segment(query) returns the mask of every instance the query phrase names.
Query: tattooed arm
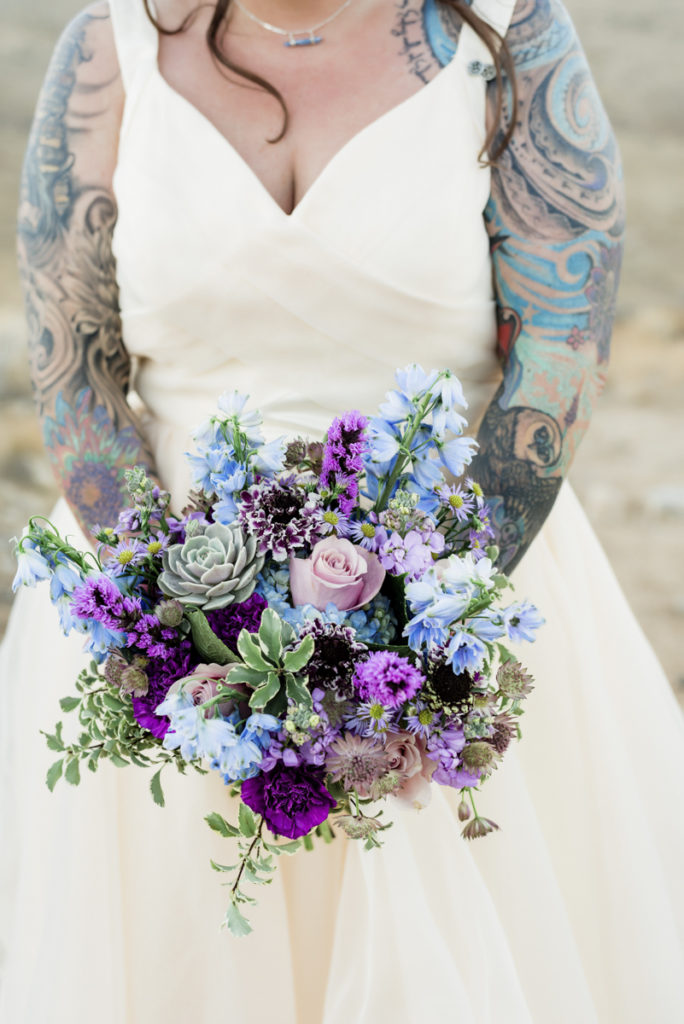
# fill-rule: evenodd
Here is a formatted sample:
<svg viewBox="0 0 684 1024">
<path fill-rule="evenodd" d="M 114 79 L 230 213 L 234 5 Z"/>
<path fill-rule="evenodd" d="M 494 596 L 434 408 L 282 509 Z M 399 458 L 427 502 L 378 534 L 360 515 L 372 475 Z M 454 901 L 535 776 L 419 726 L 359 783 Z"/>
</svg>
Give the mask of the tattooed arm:
<svg viewBox="0 0 684 1024">
<path fill-rule="evenodd" d="M 519 562 L 550 511 L 602 388 L 607 364 L 621 258 L 624 223 L 624 198 L 618 149 L 569 16 L 560 0 L 518 0 L 507 38 L 516 68 L 519 98 L 516 127 L 512 142 L 492 173 L 491 196 L 485 214 L 491 246 L 499 326 L 499 346 L 504 366 L 503 382 L 485 414 L 478 437 L 480 448 L 471 470 L 487 495 L 493 497 L 501 562 L 509 571 Z M 495 83 L 489 86 L 488 117 L 493 118 Z"/>
<path fill-rule="evenodd" d="M 48 455 L 59 484 L 85 531 L 96 524 L 112 526 L 125 503 L 123 470 L 140 463 L 153 472 L 153 457 L 126 400 L 130 375 L 130 360 L 122 340 L 114 259 L 110 245 L 117 212 L 111 184 L 115 163 L 123 96 L 107 5 L 98 3 L 74 19 L 56 47 L 39 100 L 24 163 L 18 223 L 18 254 L 27 311 L 32 382 Z"/>
</svg>

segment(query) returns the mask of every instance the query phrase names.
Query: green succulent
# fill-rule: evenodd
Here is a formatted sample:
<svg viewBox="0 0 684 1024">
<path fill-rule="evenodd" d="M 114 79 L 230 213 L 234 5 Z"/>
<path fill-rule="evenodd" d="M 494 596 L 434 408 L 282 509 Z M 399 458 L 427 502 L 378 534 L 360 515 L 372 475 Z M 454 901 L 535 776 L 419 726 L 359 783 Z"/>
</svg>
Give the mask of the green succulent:
<svg viewBox="0 0 684 1024">
<path fill-rule="evenodd" d="M 281 716 L 286 711 L 288 699 L 292 700 L 300 707 L 313 709 L 313 702 L 307 683 L 307 677 L 303 670 L 311 658 L 314 651 L 314 638 L 306 635 L 298 644 L 295 630 L 268 607 L 263 612 L 258 632 L 252 635 L 244 628 L 238 637 L 237 646 L 242 662 L 230 668 L 227 678 L 228 685 L 244 684 L 253 691 L 248 701 L 253 710 Z"/>
</svg>

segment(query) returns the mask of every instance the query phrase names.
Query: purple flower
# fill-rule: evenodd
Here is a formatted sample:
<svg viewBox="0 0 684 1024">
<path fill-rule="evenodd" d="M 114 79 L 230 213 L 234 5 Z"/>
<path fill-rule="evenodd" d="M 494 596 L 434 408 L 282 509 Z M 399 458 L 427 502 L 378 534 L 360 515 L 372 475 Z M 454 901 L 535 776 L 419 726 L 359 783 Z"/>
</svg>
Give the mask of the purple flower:
<svg viewBox="0 0 684 1024">
<path fill-rule="evenodd" d="M 466 743 L 462 727 L 453 723 L 451 726 L 432 735 L 427 741 L 426 747 L 427 757 L 437 762 L 438 766 L 432 776 L 432 780 L 442 785 L 448 785 L 457 788 L 476 784 L 479 779 L 479 774 L 473 774 L 462 767 L 460 755 Z"/>
<path fill-rule="evenodd" d="M 260 594 L 254 593 L 245 601 L 205 612 L 207 619 L 214 633 L 232 650 L 236 649 L 237 639 L 242 629 L 246 628 L 250 633 L 256 633 L 259 627 L 263 610 L 267 607 L 267 602 Z"/>
<path fill-rule="evenodd" d="M 451 485 L 444 484 L 436 490 L 441 503 L 445 506 L 456 521 L 463 522 L 468 519 L 474 508 L 474 497 L 464 492 L 461 486 L 457 484 Z"/>
<path fill-rule="evenodd" d="M 378 651 L 371 654 L 366 661 L 357 664 L 353 679 L 354 688 L 364 700 L 379 703 L 388 708 L 396 708 L 413 697 L 425 682 L 422 672 L 407 659 L 392 651 Z"/>
<path fill-rule="evenodd" d="M 157 658 L 164 658 L 177 644 L 177 629 L 163 625 L 157 615 L 148 613 L 141 616 L 135 624 L 129 628 L 127 638 L 127 647 L 136 646 L 150 657 Z"/>
<path fill-rule="evenodd" d="M 159 739 L 163 739 L 169 727 L 169 718 L 156 715 L 155 710 L 164 699 L 173 683 L 187 675 L 196 663 L 192 658 L 192 646 L 188 639 L 181 641 L 163 657 L 152 657 L 144 668 L 149 682 L 147 693 L 141 697 L 132 699 L 134 715 L 139 724 Z"/>
<path fill-rule="evenodd" d="M 381 564 L 387 571 L 394 575 L 401 575 L 406 574 L 410 581 L 419 578 L 433 565 L 433 550 L 443 549 L 443 544 L 435 538 L 443 538 L 441 534 L 436 533 L 430 534 L 427 544 L 423 534 L 416 530 L 410 530 L 403 539 L 397 531 L 392 533 L 378 551 L 378 556 Z"/>
<path fill-rule="evenodd" d="M 330 490 L 339 490 L 338 505 L 343 514 L 348 516 L 357 504 L 358 492 L 357 476 L 363 471 L 363 457 L 367 450 L 368 444 L 364 432 L 369 420 L 357 411 L 350 411 L 333 421 L 329 429 L 324 450 L 320 479 L 323 487 Z"/>
<path fill-rule="evenodd" d="M 238 517 L 238 521 L 248 535 L 252 534 L 258 538 L 260 554 L 271 552 L 276 560 L 283 561 L 297 549 L 314 544 L 318 538 L 322 519 L 319 495 L 313 493 L 309 494 L 297 485 L 293 477 L 274 480 L 263 480 L 242 492 Z"/>
<path fill-rule="evenodd" d="M 94 619 L 109 629 L 120 630 L 129 629 L 141 614 L 141 604 L 138 598 L 125 597 L 114 582 L 105 573 L 88 578 L 74 590 L 72 597 L 72 611 L 78 617 L 84 619 Z"/>
<path fill-rule="evenodd" d="M 289 767 L 279 762 L 268 772 L 264 772 L 242 783 L 241 794 L 243 802 L 262 817 L 272 834 L 294 839 L 307 834 L 326 819 L 336 802 L 325 786 L 325 768 L 308 765 Z"/>
</svg>

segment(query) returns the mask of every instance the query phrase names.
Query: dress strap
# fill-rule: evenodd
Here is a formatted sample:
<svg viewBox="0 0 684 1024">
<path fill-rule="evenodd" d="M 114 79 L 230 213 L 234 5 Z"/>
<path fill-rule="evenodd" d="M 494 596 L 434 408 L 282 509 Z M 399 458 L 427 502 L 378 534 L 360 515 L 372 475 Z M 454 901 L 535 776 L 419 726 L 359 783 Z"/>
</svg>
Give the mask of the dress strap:
<svg viewBox="0 0 684 1024">
<path fill-rule="evenodd" d="M 128 99 L 135 86 L 136 80 L 140 80 L 141 72 L 146 73 L 150 66 L 154 64 L 157 58 L 158 36 L 157 31 L 148 17 L 142 0 L 109 0 L 109 5 L 115 44 L 125 91 Z M 156 5 L 150 3 L 151 10 L 155 13 Z"/>
</svg>

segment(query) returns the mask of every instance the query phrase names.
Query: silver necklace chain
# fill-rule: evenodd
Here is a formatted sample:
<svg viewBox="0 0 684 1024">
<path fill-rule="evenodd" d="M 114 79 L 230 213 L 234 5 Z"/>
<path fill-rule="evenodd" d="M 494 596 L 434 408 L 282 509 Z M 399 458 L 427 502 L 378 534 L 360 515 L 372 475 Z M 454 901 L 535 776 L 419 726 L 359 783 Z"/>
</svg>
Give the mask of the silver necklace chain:
<svg viewBox="0 0 684 1024">
<path fill-rule="evenodd" d="M 249 18 L 264 29 L 268 31 L 285 37 L 284 45 L 290 47 L 297 46 L 314 45 L 323 41 L 323 37 L 315 35 L 316 31 L 331 22 L 351 4 L 352 0 L 345 0 L 333 13 L 323 20 L 306 29 L 290 30 L 273 25 L 259 18 L 238 0 L 231 1 L 237 7 Z"/>
</svg>

